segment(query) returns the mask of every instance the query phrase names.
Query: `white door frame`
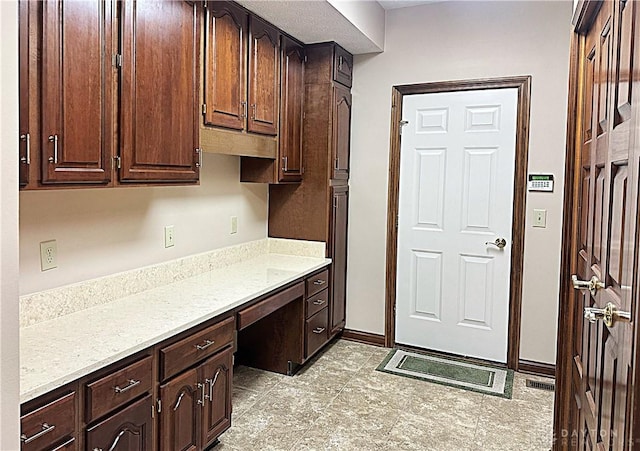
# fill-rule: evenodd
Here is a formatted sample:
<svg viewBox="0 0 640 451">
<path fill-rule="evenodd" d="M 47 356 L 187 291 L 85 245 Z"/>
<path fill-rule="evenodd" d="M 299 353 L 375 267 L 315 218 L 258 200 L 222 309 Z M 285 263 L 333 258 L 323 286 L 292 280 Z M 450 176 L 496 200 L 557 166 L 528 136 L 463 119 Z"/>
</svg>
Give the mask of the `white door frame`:
<svg viewBox="0 0 640 451">
<path fill-rule="evenodd" d="M 404 95 L 450 92 L 474 90 L 518 88 L 518 97 L 514 189 L 514 203 L 512 233 L 513 240 L 511 262 L 507 363 L 507 367 L 516 370 L 531 370 L 537 372 L 553 374 L 553 366 L 543 367 L 519 359 L 521 319 L 521 296 L 526 204 L 526 180 L 528 157 L 531 75 L 500 78 L 439 82 L 396 86 L 392 87 L 392 98 L 389 185 L 388 200 L 386 272 L 386 283 L 385 346 L 391 347 L 395 345 L 395 322 L 397 259 L 397 224 L 399 197 L 399 172 L 401 139 L 400 128 Z"/>
</svg>

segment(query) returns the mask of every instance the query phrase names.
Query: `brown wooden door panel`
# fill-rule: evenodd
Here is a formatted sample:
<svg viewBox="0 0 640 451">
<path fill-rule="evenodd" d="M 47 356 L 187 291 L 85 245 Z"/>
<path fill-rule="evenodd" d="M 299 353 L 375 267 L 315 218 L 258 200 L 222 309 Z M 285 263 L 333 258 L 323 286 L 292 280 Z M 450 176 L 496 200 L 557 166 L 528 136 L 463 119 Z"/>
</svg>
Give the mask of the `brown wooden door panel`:
<svg viewBox="0 0 640 451">
<path fill-rule="evenodd" d="M 337 45 L 334 47 L 333 80 L 351 89 L 352 84 L 353 56 Z"/>
<path fill-rule="evenodd" d="M 348 215 L 348 186 L 341 186 L 339 187 L 332 187 L 333 211 L 331 221 L 331 253 L 330 258 L 332 259 L 331 270 L 332 290 L 330 316 L 331 334 L 336 333 L 340 328 L 344 327 L 346 316 L 346 293 L 347 249 Z"/>
<path fill-rule="evenodd" d="M 352 103 L 350 90 L 339 85 L 335 85 L 334 89 L 332 135 L 332 158 L 333 164 L 332 179 L 349 179 L 350 140 L 351 110 Z"/>
<path fill-rule="evenodd" d="M 279 86 L 279 74 L 280 42 L 278 30 L 251 15 L 250 22 L 249 59 L 249 116 L 247 126 L 247 131 L 269 135 L 276 135 L 278 128 L 278 106 L 280 93 Z"/>
<path fill-rule="evenodd" d="M 246 77 L 248 14 L 239 8 L 228 2 L 211 2 L 207 5 L 206 18 L 204 77 L 204 102 L 206 109 L 204 116 L 205 125 L 219 126 L 241 130 L 245 128 L 247 102 L 246 93 Z"/>
<path fill-rule="evenodd" d="M 302 181 L 303 170 L 302 166 L 303 162 L 302 155 L 303 150 L 302 139 L 302 132 L 304 109 L 304 48 L 284 36 L 282 42 L 281 79 L 279 152 L 280 161 L 278 167 L 279 181 Z"/>
<path fill-rule="evenodd" d="M 30 149 L 32 136 L 31 133 L 29 119 L 30 103 L 29 88 L 31 63 L 30 58 L 29 34 L 30 32 L 29 9 L 32 2 L 25 0 L 19 1 L 19 95 L 20 99 L 19 106 L 19 180 L 20 186 L 26 186 L 29 182 L 29 169 L 31 161 Z"/>
<path fill-rule="evenodd" d="M 199 367 L 200 381 L 204 382 L 206 393 L 206 398 L 204 406 L 202 410 L 203 414 L 202 423 L 202 446 L 206 446 L 214 440 L 223 432 L 231 426 L 231 408 L 233 353 L 232 348 L 228 348 L 205 362 Z"/>
<path fill-rule="evenodd" d="M 126 182 L 197 181 L 199 176 L 198 159 L 198 115 L 197 111 L 199 83 L 199 5 L 182 1 L 160 0 L 137 2 L 128 0 L 123 3 L 123 59 L 121 91 L 121 167 L 120 180 Z"/>
<path fill-rule="evenodd" d="M 160 449 L 164 451 L 182 451 L 198 449 L 200 427 L 198 422 L 200 417 L 200 404 L 202 389 L 197 386 L 198 382 L 197 373 L 194 369 L 185 372 L 169 382 L 160 386 L 160 398 L 162 402 L 162 409 L 160 413 Z"/>
<path fill-rule="evenodd" d="M 108 451 L 146 451 L 152 449 L 152 397 L 149 395 L 94 426 L 87 429 L 86 436 L 86 449 Z"/>
<path fill-rule="evenodd" d="M 108 183 L 111 177 L 111 110 L 112 106 L 111 27 L 112 3 L 108 1 L 87 2 L 52 0 L 43 3 L 42 70 L 42 183 Z"/>
</svg>

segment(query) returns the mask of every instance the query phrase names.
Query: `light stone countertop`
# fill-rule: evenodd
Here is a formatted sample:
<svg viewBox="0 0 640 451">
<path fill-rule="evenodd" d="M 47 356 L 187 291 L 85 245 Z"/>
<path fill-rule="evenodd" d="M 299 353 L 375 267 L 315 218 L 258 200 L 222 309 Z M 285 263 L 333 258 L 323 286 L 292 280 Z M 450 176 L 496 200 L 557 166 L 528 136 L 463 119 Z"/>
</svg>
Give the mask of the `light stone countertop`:
<svg viewBox="0 0 640 451">
<path fill-rule="evenodd" d="M 268 253 L 222 268 L 100 305 L 20 329 L 20 403 L 28 401 L 173 336 L 315 271 L 329 264 L 330 259 Z"/>
</svg>

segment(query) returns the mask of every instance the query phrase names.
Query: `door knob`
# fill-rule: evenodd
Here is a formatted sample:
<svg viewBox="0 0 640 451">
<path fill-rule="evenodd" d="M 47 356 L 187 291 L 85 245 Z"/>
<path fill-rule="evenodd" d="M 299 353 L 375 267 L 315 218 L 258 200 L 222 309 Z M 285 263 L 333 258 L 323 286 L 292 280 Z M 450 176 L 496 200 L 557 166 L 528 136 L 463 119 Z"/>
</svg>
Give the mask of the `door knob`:
<svg viewBox="0 0 640 451">
<path fill-rule="evenodd" d="M 493 242 L 487 241 L 489 242 L 485 242 L 485 245 L 493 245 L 500 249 L 502 249 L 506 246 L 507 242 L 505 238 L 495 238 L 497 239 Z"/>
<path fill-rule="evenodd" d="M 615 321 L 622 321 L 631 322 L 631 317 L 630 312 L 626 312 L 617 310 L 613 303 L 609 302 L 603 309 L 592 307 L 584 307 L 584 317 L 589 320 L 590 323 L 594 323 L 598 320 L 602 320 L 607 327 L 611 327 Z"/>
<path fill-rule="evenodd" d="M 585 290 L 589 290 L 592 295 L 595 296 L 598 290 L 605 288 L 605 283 L 600 281 L 595 275 L 588 281 L 579 280 L 576 275 L 572 275 L 572 283 L 574 289 Z"/>
</svg>

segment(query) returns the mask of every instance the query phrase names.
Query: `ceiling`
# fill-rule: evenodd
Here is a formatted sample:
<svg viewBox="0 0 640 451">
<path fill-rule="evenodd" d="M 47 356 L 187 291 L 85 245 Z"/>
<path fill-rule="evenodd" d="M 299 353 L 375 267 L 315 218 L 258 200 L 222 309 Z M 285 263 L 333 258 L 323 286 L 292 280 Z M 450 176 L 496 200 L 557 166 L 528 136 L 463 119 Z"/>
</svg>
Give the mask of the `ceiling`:
<svg viewBox="0 0 640 451">
<path fill-rule="evenodd" d="M 328 0 L 280 0 L 276 1 L 262 0 L 237 0 L 241 5 L 275 25 L 297 39 L 307 44 L 330 41 L 336 41 L 352 54 L 358 54 L 380 52 L 384 49 L 375 43 L 340 12 Z M 439 0 L 381 0 L 377 2 L 385 10 L 415 6 L 434 2 Z M 367 1 L 374 2 L 374 0 L 358 0 L 363 2 Z"/>
</svg>

